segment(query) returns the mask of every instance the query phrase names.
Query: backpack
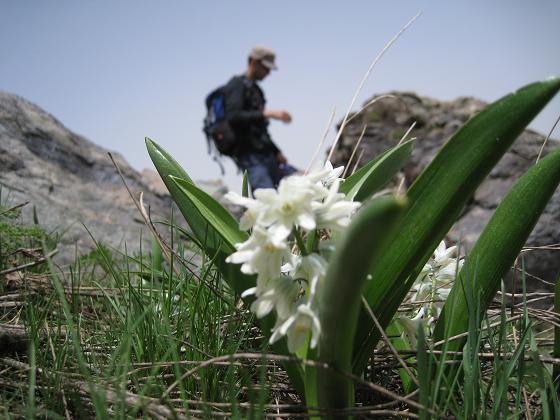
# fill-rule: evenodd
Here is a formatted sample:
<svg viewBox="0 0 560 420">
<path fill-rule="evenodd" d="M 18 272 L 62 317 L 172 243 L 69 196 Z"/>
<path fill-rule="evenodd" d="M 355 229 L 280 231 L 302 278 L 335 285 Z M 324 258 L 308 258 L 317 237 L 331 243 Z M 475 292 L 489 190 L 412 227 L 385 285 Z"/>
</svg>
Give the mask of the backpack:
<svg viewBox="0 0 560 420">
<path fill-rule="evenodd" d="M 227 117 L 225 109 L 226 96 L 224 86 L 220 86 L 209 94 L 205 101 L 207 112 L 206 116 L 204 120 L 203 130 L 206 135 L 208 144 L 208 150 L 210 154 L 213 145 L 220 155 L 233 156 L 237 143 L 235 134 Z"/>
</svg>

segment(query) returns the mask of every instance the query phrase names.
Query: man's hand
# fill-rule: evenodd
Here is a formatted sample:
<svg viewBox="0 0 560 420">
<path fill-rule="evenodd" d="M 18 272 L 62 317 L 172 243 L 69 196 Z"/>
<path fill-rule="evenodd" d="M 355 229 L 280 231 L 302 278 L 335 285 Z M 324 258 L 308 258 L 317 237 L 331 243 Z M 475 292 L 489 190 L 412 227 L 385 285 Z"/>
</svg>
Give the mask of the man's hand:
<svg viewBox="0 0 560 420">
<path fill-rule="evenodd" d="M 283 110 L 270 110 L 268 109 L 263 112 L 264 117 L 268 118 L 273 119 L 279 120 L 285 123 L 289 123 L 293 120 L 291 116 L 287 111 Z"/>
<path fill-rule="evenodd" d="M 285 164 L 287 163 L 287 159 L 283 154 L 282 152 L 278 152 L 277 156 L 277 160 L 279 164 Z"/>
</svg>

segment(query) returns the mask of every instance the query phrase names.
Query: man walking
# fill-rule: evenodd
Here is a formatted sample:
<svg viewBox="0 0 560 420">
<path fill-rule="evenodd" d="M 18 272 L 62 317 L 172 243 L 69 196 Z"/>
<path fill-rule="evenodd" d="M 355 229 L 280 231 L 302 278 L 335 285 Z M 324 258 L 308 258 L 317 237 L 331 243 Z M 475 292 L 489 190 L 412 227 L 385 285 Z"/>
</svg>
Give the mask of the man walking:
<svg viewBox="0 0 560 420">
<path fill-rule="evenodd" d="M 232 78 L 224 88 L 225 94 L 227 99 L 225 105 L 226 113 L 237 140 L 237 145 L 233 157 L 238 167 L 243 171 L 247 170 L 249 183 L 253 192 L 260 188 L 276 188 L 281 178 L 296 172 L 295 168 L 288 164 L 287 159 L 272 140 L 268 130 L 269 119 L 273 119 L 288 123 L 292 120 L 291 115 L 286 111 L 265 108 L 266 101 L 263 92 L 257 83 L 267 77 L 271 70 L 277 70 L 274 51 L 264 46 L 256 46 L 250 51 L 247 68 L 244 74 Z"/>
</svg>

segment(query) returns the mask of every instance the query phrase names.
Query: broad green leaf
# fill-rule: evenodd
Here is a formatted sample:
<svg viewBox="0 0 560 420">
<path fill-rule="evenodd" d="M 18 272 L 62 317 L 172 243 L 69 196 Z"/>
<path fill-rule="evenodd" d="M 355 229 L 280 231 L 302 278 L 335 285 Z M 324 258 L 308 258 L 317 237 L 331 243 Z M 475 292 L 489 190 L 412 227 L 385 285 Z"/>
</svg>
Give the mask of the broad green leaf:
<svg viewBox="0 0 560 420">
<path fill-rule="evenodd" d="M 467 323 L 469 306 L 465 295 L 466 283 L 471 283 L 475 294 L 480 294 L 480 313 L 484 313 L 492 301 L 500 285 L 501 280 L 513 264 L 545 207 L 560 182 L 560 150 L 557 150 L 532 167 L 517 181 L 497 208 L 469 255 L 445 304 L 435 329 L 434 336 L 436 341 L 467 331 Z M 449 345 L 449 349 L 453 351 L 462 348 L 463 340 L 453 340 Z"/>
<path fill-rule="evenodd" d="M 416 275 L 455 221 L 469 198 L 521 132 L 560 88 L 560 78 L 554 78 L 546 81 L 531 84 L 497 101 L 472 118 L 447 142 L 434 159 L 409 189 L 410 208 L 401 223 L 400 228 L 371 272 L 372 280 L 367 284 L 364 294 L 374 312 L 384 327 L 388 325 L 413 283 Z M 362 312 L 356 337 L 354 364 L 354 372 L 361 374 L 380 336 L 364 312 Z"/>
<path fill-rule="evenodd" d="M 196 211 L 208 225 L 208 229 L 212 231 L 221 239 L 219 249 L 207 249 L 206 252 L 210 258 L 214 258 L 214 262 L 226 281 L 235 292 L 240 294 L 255 285 L 255 276 L 246 275 L 241 272 L 238 265 L 229 264 L 224 261 L 229 255 L 235 251 L 235 244 L 248 240 L 248 234 L 238 229 L 238 223 L 228 211 L 218 202 L 208 194 L 197 187 L 192 183 L 186 180 L 170 176 L 171 180 L 175 183 L 179 190 L 175 195 L 174 199 L 180 209 L 184 208 L 188 205 L 194 206 L 194 210 L 188 215 L 184 214 L 185 218 L 189 217 Z"/>
<path fill-rule="evenodd" d="M 235 249 L 234 245 L 247 240 L 249 236 L 246 232 L 240 230 L 236 219 L 218 201 L 189 181 L 172 176 L 170 176 L 172 180 L 189 199 L 199 212 L 204 219 L 217 231 L 220 236 L 224 240 L 231 251 Z"/>
<path fill-rule="evenodd" d="M 345 180 L 340 187 L 340 191 L 346 194 L 349 199 L 356 201 L 364 201 L 369 197 L 382 188 L 386 183 L 390 181 L 397 172 L 405 165 L 409 158 L 411 153 L 414 140 L 409 140 L 384 152 L 369 162 Z"/>
<path fill-rule="evenodd" d="M 171 196 L 175 201 L 180 192 L 176 184 L 171 180 L 170 175 L 193 182 L 181 166 L 160 146 L 147 137 L 145 141 L 148 152 L 156 169 L 167 188 Z M 179 207 L 181 212 L 185 218 L 197 240 L 207 248 L 210 254 L 214 255 L 219 250 L 221 239 L 215 233 L 193 204 L 187 200 L 183 201 Z"/>
<path fill-rule="evenodd" d="M 352 367 L 352 347 L 359 313 L 362 306 L 362 291 L 366 282 L 369 265 L 375 264 L 376 258 L 383 249 L 384 240 L 405 208 L 406 202 L 405 197 L 384 197 L 372 201 L 357 213 L 347 231 L 337 244 L 337 250 L 330 260 L 329 266 L 319 299 L 319 317 L 322 329 L 318 345 L 317 359 L 342 372 L 350 372 Z M 353 405 L 354 393 L 354 383 L 343 376 L 331 370 L 320 369 L 316 372 L 318 401 L 321 408 L 346 408 Z"/>
<path fill-rule="evenodd" d="M 216 228 L 216 223 L 212 224 L 205 218 L 212 213 L 204 212 L 203 208 L 199 208 L 193 200 L 189 198 L 177 183 L 173 181 L 173 177 L 184 180 L 183 188 L 189 188 L 184 185 L 189 183 L 198 190 L 193 184 L 191 179 L 181 166 L 160 146 L 146 137 L 146 145 L 151 158 L 157 170 L 192 231 L 195 238 L 203 247 L 207 256 L 215 261 L 218 268 L 227 279 L 231 281 L 231 277 L 243 277 L 237 267 L 225 264 L 224 259 L 235 250 L 233 245 L 236 239 L 243 241 L 247 234 L 238 230 L 238 234 L 231 233 L 230 237 L 224 237 Z M 225 224 L 230 227 L 229 232 L 233 232 L 236 228 L 235 220 L 219 203 L 214 201 L 212 205 L 213 211 L 217 212 L 216 218 L 222 218 L 226 220 Z M 248 285 L 251 282 L 245 279 L 240 282 Z M 237 292 L 240 287 L 233 287 Z M 202 191 L 199 195 L 206 195 Z M 205 202 L 210 201 L 206 198 Z"/>
<path fill-rule="evenodd" d="M 192 182 L 192 180 L 184 169 L 179 165 L 175 159 L 158 144 L 146 136 L 145 142 L 148 152 L 157 170 L 168 189 L 171 182 L 165 179 L 168 175 L 172 175 L 182 179 L 186 179 Z"/>
<path fill-rule="evenodd" d="M 191 228 L 198 242 L 202 244 L 206 255 L 213 260 L 216 266 L 232 289 L 239 294 L 248 288 L 253 287 L 255 280 L 254 276 L 249 276 L 241 273 L 238 266 L 225 263 L 225 259 L 235 250 L 234 243 L 246 240 L 247 234 L 239 230 L 233 216 L 216 201 L 211 197 L 196 187 L 188 175 L 173 158 L 158 145 L 150 139 L 146 139 L 146 143 L 150 156 L 176 204 Z M 180 184 L 174 180 L 182 179 Z M 190 191 L 190 197 L 185 191 Z M 189 185 L 193 186 L 190 190 Z"/>
</svg>

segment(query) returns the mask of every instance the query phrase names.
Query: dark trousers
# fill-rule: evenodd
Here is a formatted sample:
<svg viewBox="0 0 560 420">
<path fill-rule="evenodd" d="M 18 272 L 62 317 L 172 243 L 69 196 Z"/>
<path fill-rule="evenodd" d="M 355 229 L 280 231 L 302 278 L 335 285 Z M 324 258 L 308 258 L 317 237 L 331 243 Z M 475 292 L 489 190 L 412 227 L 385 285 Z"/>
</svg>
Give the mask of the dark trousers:
<svg viewBox="0 0 560 420">
<path fill-rule="evenodd" d="M 276 188 L 283 177 L 295 173 L 297 169 L 288 164 L 279 164 L 276 155 L 272 153 L 251 152 L 237 157 L 236 161 L 239 168 L 243 171 L 247 170 L 248 176 L 248 181 L 253 192 L 260 188 Z"/>
</svg>

